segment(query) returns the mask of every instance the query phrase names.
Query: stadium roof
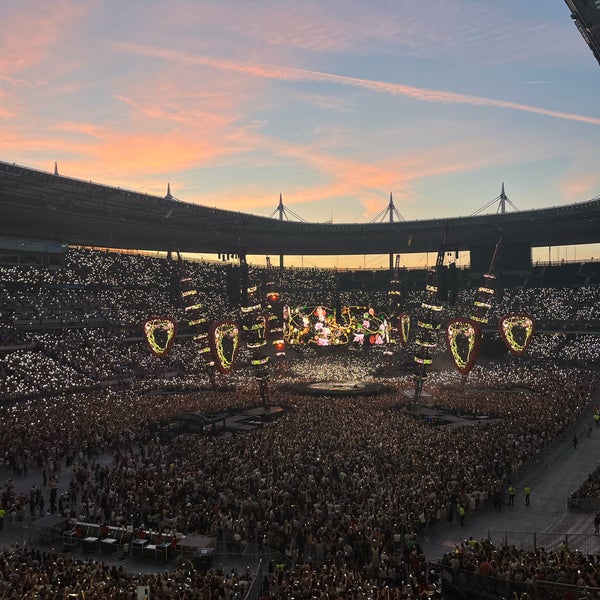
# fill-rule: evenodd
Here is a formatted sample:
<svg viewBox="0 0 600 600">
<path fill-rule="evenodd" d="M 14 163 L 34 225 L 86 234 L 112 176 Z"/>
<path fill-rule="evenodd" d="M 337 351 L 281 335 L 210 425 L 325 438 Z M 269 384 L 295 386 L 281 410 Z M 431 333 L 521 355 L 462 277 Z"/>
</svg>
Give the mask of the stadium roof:
<svg viewBox="0 0 600 600">
<path fill-rule="evenodd" d="M 102 185 L 0 162 L 0 236 L 50 240 L 71 244 L 126 249 L 166 250 L 175 248 L 183 252 L 303 255 L 324 255 L 410 253 L 434 251 L 438 249 L 444 222 L 449 224 L 446 248 L 450 250 L 468 250 L 474 247 L 493 245 L 500 236 L 505 244 L 513 242 L 538 247 L 592 243 L 600 242 L 600 197 L 585 202 L 553 208 L 456 218 L 388 223 L 346 224 L 324 224 L 287 221 L 212 208 Z"/>
<path fill-rule="evenodd" d="M 590 48 L 599 64 L 600 64 L 600 0 L 565 0 L 571 12 L 571 17 L 575 23 L 583 38 Z"/>
</svg>

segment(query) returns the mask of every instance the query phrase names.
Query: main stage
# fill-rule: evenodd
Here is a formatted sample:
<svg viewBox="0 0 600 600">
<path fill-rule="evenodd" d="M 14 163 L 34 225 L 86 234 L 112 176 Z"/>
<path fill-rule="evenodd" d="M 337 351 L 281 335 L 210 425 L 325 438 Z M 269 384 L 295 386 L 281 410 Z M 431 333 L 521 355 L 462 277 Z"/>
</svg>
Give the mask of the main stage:
<svg viewBox="0 0 600 600">
<path fill-rule="evenodd" d="M 385 386 L 379 383 L 371 382 L 365 382 L 357 380 L 331 381 L 322 381 L 302 382 L 291 385 L 291 389 L 298 393 L 315 396 L 360 396 L 375 395 L 387 390 Z"/>
</svg>

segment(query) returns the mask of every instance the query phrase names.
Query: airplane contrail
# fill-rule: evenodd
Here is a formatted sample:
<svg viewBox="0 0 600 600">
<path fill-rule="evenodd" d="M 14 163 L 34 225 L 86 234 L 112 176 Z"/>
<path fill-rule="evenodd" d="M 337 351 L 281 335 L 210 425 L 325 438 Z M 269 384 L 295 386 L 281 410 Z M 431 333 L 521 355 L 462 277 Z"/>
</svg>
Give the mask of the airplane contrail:
<svg viewBox="0 0 600 600">
<path fill-rule="evenodd" d="M 196 64 L 241 73 L 260 78 L 284 81 L 309 81 L 335 83 L 346 86 L 356 87 L 393 95 L 399 95 L 427 102 L 451 104 L 464 104 L 476 106 L 485 106 L 515 110 L 567 120 L 577 121 L 600 126 L 600 118 L 586 116 L 547 109 L 535 106 L 490 98 L 435 90 L 360 78 L 339 75 L 293 67 L 242 63 L 235 61 L 199 55 L 129 42 L 118 43 L 119 48 L 136 54 L 191 64 Z"/>
</svg>

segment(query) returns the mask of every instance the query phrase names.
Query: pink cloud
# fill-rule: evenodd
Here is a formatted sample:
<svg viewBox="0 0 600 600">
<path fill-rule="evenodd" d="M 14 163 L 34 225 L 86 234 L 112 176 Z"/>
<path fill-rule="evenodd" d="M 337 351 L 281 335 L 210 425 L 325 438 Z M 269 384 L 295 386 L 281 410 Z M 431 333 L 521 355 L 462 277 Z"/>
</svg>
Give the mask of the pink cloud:
<svg viewBox="0 0 600 600">
<path fill-rule="evenodd" d="M 12 3 L 9 8 L 3 8 L 2 23 L 2 36 L 0 36 L 0 72 L 7 74 L 21 73 L 32 66 L 47 61 L 49 57 L 49 50 L 64 38 L 65 33 L 88 13 L 89 6 L 75 0 L 57 0 L 48 3 L 34 2 L 30 0 L 25 0 L 17 3 Z"/>
<path fill-rule="evenodd" d="M 508 109 L 526 112 L 561 119 L 577 121 L 600 126 L 600 118 L 556 111 L 519 103 L 478 96 L 474 96 L 365 79 L 291 67 L 241 63 L 235 61 L 204 56 L 168 49 L 148 46 L 131 42 L 117 44 L 122 50 L 141 55 L 188 64 L 199 64 L 217 69 L 233 71 L 253 77 L 283 81 L 308 81 L 330 83 L 370 90 L 379 93 L 404 96 L 420 101 L 445 104 L 460 104 Z"/>
<path fill-rule="evenodd" d="M 568 177 L 563 180 L 560 184 L 561 193 L 566 203 L 579 202 L 589 199 L 597 195 L 598 188 L 600 187 L 600 175 L 589 173 L 580 173 L 576 175 L 570 172 Z"/>
</svg>

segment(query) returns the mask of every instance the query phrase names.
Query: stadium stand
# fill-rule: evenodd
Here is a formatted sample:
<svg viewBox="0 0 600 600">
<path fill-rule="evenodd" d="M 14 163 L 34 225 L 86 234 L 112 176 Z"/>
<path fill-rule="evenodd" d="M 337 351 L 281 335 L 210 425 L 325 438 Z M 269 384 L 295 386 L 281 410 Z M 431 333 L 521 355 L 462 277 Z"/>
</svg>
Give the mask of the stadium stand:
<svg viewBox="0 0 600 600">
<path fill-rule="evenodd" d="M 277 422 L 242 435 L 208 436 L 174 433 L 166 425 L 170 416 L 187 412 L 224 414 L 261 404 L 245 356 L 221 393 L 202 389 L 203 373 L 196 347 L 185 325 L 185 313 L 173 291 L 175 263 L 161 257 L 69 247 L 62 265 L 0 265 L 0 394 L 2 494 L 5 534 L 16 534 L 47 516 L 60 516 L 66 524 L 59 539 L 82 524 L 143 532 L 153 546 L 195 535 L 211 536 L 227 551 L 269 547 L 273 559 L 248 572 L 237 564 L 234 572 L 214 566 L 188 570 L 181 554 L 166 568 L 160 560 L 152 575 L 136 573 L 131 554 L 132 538 L 120 537 L 117 555 L 100 554 L 100 534 L 70 539 L 63 552 L 7 541 L 2 557 L 5 597 L 19 598 L 35 589 L 41 599 L 93 594 L 100 598 L 134 598 L 139 586 L 150 585 L 158 598 L 241 597 L 251 592 L 269 597 L 390 598 L 426 597 L 441 585 L 427 563 L 420 543 L 424 535 L 458 519 L 459 506 L 466 506 L 469 516 L 489 508 L 496 494 L 505 494 L 509 482 L 581 416 L 598 385 L 600 289 L 595 268 L 580 264 L 524 273 L 516 286 L 508 286 L 492 317 L 525 310 L 535 318 L 537 332 L 526 357 L 517 362 L 505 353 L 494 362 L 485 361 L 471 372 L 466 394 L 455 371 L 439 366 L 429 377 L 430 409 L 460 420 L 455 427 L 435 426 L 410 414 L 410 402 L 400 392 L 413 389 L 411 374 L 377 377 L 375 373 L 385 360 L 378 349 L 321 354 L 314 348 L 289 350 L 287 372 L 273 378 L 274 399 L 285 411 Z M 361 281 L 328 269 L 283 269 L 278 282 L 288 304 L 315 306 L 325 304 L 387 306 L 387 289 L 364 289 Z M 239 317 L 228 293 L 229 264 L 185 262 L 210 320 Z M 556 554 L 533 557 L 480 542 L 479 549 L 463 551 L 459 571 L 495 551 L 500 571 L 516 557 L 527 567 L 511 570 L 504 580 L 511 592 L 544 570 L 547 582 L 555 577 L 550 565 Z M 290 382 L 330 379 L 385 382 L 385 392 L 373 398 L 306 398 L 289 387 Z M 149 316 L 167 314 L 182 324 L 176 344 L 168 356 L 157 359 L 143 342 L 141 325 Z M 563 557 L 568 572 L 554 581 L 565 586 L 597 587 L 595 566 L 587 567 L 581 583 L 573 573 L 581 557 Z M 464 273 L 456 305 L 447 308 L 446 318 L 458 315 L 473 302 L 475 279 Z M 408 289 L 405 306 L 412 311 L 422 300 L 421 289 Z M 264 280 L 263 269 L 252 268 L 251 279 Z M 436 360 L 443 366 L 447 350 L 443 342 Z M 92 552 L 81 541 L 96 537 Z M 425 274 L 410 273 L 415 282 Z"/>
</svg>

